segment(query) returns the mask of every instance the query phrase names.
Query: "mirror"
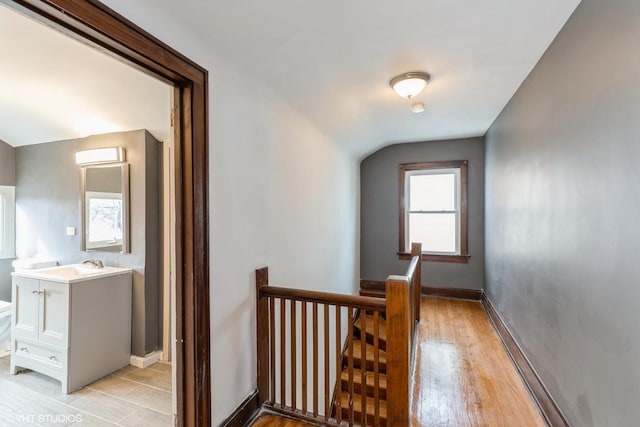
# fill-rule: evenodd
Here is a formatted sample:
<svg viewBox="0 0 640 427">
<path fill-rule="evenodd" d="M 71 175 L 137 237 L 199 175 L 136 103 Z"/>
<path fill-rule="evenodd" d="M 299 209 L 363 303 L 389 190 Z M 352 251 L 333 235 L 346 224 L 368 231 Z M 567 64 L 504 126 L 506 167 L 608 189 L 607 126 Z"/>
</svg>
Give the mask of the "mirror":
<svg viewBox="0 0 640 427">
<path fill-rule="evenodd" d="M 82 250 L 87 251 L 129 252 L 128 234 L 129 210 L 129 165 L 125 163 L 82 166 L 82 207 L 83 213 Z"/>
</svg>

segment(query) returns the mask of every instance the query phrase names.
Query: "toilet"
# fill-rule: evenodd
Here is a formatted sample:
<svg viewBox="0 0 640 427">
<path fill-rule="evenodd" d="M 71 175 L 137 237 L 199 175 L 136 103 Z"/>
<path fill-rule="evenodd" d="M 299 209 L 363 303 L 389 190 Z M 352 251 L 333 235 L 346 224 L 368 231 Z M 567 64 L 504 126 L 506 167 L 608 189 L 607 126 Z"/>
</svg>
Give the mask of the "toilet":
<svg viewBox="0 0 640 427">
<path fill-rule="evenodd" d="M 10 354 L 10 346 L 11 324 L 11 308 L 12 304 L 10 302 L 0 301 L 0 357 L 4 357 Z"/>
<path fill-rule="evenodd" d="M 11 302 L 4 301 L 0 301 L 0 358 L 10 354 L 11 326 L 12 305 Z M 49 268 L 57 265 L 57 261 L 47 258 L 37 257 L 39 258 L 30 258 L 18 259 L 12 262 L 12 265 L 15 271 L 31 270 L 41 268 Z"/>
</svg>

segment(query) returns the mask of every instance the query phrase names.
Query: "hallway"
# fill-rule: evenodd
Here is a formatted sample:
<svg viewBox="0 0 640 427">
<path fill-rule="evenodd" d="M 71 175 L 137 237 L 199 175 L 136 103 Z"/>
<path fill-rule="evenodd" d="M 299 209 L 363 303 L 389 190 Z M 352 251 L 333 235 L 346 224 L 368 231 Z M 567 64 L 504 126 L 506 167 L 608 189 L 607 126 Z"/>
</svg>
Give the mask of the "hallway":
<svg viewBox="0 0 640 427">
<path fill-rule="evenodd" d="M 412 427 L 425 426 L 433 427 L 520 426 L 534 427 L 547 425 L 479 302 L 473 301 L 427 297 L 422 296 L 421 305 L 421 321 L 419 333 L 411 406 Z M 303 427 L 310 424 L 264 414 L 251 425 L 255 427 L 268 426 Z"/>
<path fill-rule="evenodd" d="M 413 426 L 546 426 L 542 416 L 479 302 L 429 297 L 423 297 L 421 305 L 421 322 L 419 333 L 411 411 Z"/>
</svg>

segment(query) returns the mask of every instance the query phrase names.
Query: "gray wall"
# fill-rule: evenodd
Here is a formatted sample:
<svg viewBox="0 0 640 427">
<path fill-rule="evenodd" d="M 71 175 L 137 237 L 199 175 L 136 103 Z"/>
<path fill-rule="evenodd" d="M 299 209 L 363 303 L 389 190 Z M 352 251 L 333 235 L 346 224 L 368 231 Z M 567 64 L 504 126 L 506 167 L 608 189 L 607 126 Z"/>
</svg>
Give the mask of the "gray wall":
<svg viewBox="0 0 640 427">
<path fill-rule="evenodd" d="M 0 139 L 0 185 L 11 186 L 15 186 L 15 149 Z M 11 278 L 10 274 L 12 270 L 11 264 L 14 259 L 0 259 L 0 301 L 11 301 Z"/>
<path fill-rule="evenodd" d="M 161 163 L 160 143 L 144 130 L 126 132 L 98 135 L 77 139 L 26 146 L 16 148 L 17 255 L 23 257 L 42 255 L 53 257 L 61 264 L 77 263 L 86 258 L 99 258 L 107 265 L 133 268 L 132 354 L 143 355 L 160 347 L 160 317 L 159 295 L 162 291 L 160 250 L 162 242 L 160 223 L 162 190 L 158 173 Z M 74 152 L 81 150 L 108 146 L 123 146 L 126 151 L 126 159 L 130 166 L 130 235 L 131 253 L 125 254 L 99 251 L 85 252 L 81 250 L 82 221 L 81 216 L 80 169 L 74 162 Z M 73 225 L 77 231 L 75 236 L 65 236 L 65 228 Z"/>
<path fill-rule="evenodd" d="M 467 264 L 436 262 L 424 262 L 422 282 L 424 286 L 482 289 L 484 272 L 484 221 L 483 214 L 484 146 L 482 138 L 461 139 L 391 145 L 379 150 L 362 161 L 361 166 L 361 279 L 383 281 L 391 274 L 403 274 L 408 266 L 408 261 L 400 261 L 397 257 L 399 236 L 398 187 L 398 168 L 401 163 L 434 161 L 469 160 L 468 195 L 468 243 L 470 258 Z"/>
<path fill-rule="evenodd" d="M 573 426 L 636 426 L 640 417 L 640 312 L 637 301 L 640 296 L 640 227 L 637 222 L 640 217 L 640 82 L 640 3 L 636 0 L 583 0 L 569 21 L 486 135 L 486 292 Z"/>
<path fill-rule="evenodd" d="M 163 279 L 162 275 L 163 257 L 163 241 L 162 226 L 163 222 L 162 209 L 163 205 L 162 146 L 151 134 L 145 131 L 145 181 L 146 185 L 145 194 L 145 282 L 155 285 L 145 287 L 145 341 L 146 345 L 145 352 L 150 352 L 161 347 L 162 337 L 162 311 Z"/>
</svg>

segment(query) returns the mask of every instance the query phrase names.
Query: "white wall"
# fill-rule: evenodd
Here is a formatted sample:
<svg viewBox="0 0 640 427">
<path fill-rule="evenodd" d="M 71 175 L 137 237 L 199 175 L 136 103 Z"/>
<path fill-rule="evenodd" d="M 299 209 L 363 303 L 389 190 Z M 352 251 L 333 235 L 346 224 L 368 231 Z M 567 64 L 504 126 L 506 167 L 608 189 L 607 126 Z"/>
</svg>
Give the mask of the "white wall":
<svg viewBox="0 0 640 427">
<path fill-rule="evenodd" d="M 357 279 L 357 238 L 358 172 L 356 159 L 331 140 L 258 81 L 249 77 L 215 53 L 212 47 L 201 45 L 189 32 L 153 7 L 154 1 L 106 0 L 106 4 L 209 70 L 210 94 L 210 143 L 211 287 L 212 337 L 213 425 L 219 425 L 255 388 L 255 293 L 254 270 L 267 264 L 270 269 L 270 282 L 278 285 L 350 293 L 355 292 Z"/>
</svg>

